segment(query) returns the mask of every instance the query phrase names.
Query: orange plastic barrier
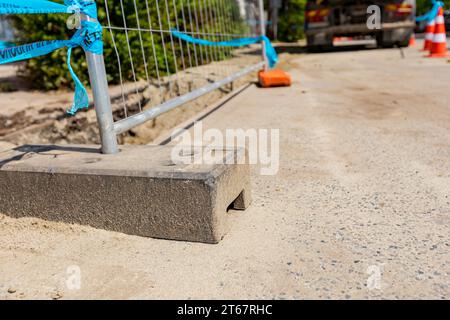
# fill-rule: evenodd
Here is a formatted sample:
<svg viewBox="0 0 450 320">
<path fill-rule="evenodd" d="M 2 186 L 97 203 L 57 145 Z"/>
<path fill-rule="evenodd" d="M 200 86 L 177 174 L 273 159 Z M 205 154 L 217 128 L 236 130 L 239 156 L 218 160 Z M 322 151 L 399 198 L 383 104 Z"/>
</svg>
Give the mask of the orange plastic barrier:
<svg viewBox="0 0 450 320">
<path fill-rule="evenodd" d="M 290 75 L 283 71 L 278 69 L 271 69 L 273 70 L 269 70 L 265 71 L 263 70 L 259 72 L 259 80 L 262 87 L 266 88 L 270 87 L 291 86 L 292 84 L 292 79 Z"/>
</svg>

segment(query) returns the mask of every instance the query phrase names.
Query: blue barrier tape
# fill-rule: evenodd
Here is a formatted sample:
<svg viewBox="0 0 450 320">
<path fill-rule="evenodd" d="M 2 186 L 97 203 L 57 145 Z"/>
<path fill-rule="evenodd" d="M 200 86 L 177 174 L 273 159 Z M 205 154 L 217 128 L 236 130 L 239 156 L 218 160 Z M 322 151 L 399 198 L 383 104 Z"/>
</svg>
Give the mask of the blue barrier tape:
<svg viewBox="0 0 450 320">
<path fill-rule="evenodd" d="M 275 49 L 272 44 L 270 40 L 265 36 L 256 37 L 250 38 L 242 38 L 226 41 L 222 41 L 216 42 L 200 39 L 194 38 L 186 34 L 172 28 L 171 32 L 174 36 L 185 41 L 189 43 L 206 46 L 212 46 L 235 47 L 240 47 L 249 45 L 257 43 L 264 41 L 266 45 L 266 55 L 271 69 L 278 63 L 278 56 Z"/>
<path fill-rule="evenodd" d="M 70 40 L 62 40 L 44 41 L 6 48 L 0 48 L 0 64 L 3 64 L 25 60 L 45 55 L 57 50 L 67 47 L 67 63 L 69 71 L 75 83 L 74 103 L 68 111 L 69 115 L 73 115 L 80 109 L 88 108 L 89 104 L 88 94 L 85 88 L 75 73 L 70 63 L 71 57 L 72 49 L 76 47 L 81 47 L 86 51 L 96 54 L 103 54 L 103 31 L 101 25 L 97 22 L 82 21 L 80 29 L 76 31 Z M 45 13 L 83 13 L 88 15 L 93 18 L 97 18 L 97 11 L 95 2 L 91 0 L 65 0 L 65 5 L 55 3 L 48 1 L 36 0 L 32 1 L 28 0 L 0 0 L 0 14 L 22 14 Z"/>
<path fill-rule="evenodd" d="M 437 17 L 439 8 L 444 6 L 443 2 L 433 0 L 433 5 L 432 9 L 422 16 L 416 17 L 416 21 L 418 22 L 425 21 L 429 22 L 436 18 Z"/>
<path fill-rule="evenodd" d="M 56 3 L 51 1 L 43 0 L 0 0 L 0 14 L 23 14 L 66 13 L 82 13 L 87 15 L 94 19 L 97 19 L 97 12 L 96 3 L 91 0 L 65 0 L 63 4 Z"/>
<path fill-rule="evenodd" d="M 4 41 L 0 41 L 0 50 L 3 49 L 9 48 L 14 46 L 16 45 L 10 42 Z"/>
<path fill-rule="evenodd" d="M 72 48 L 81 46 L 85 50 L 97 54 L 103 54 L 102 29 L 99 23 L 95 22 L 82 21 L 81 29 L 78 30 L 70 40 L 61 40 L 45 41 L 17 46 L 0 50 L 0 64 L 15 62 L 45 55 L 62 48 L 68 47 L 67 60 L 69 71 L 75 83 L 75 89 L 74 102 L 68 113 L 74 115 L 78 110 L 89 107 L 89 101 L 87 92 L 83 85 L 73 70 L 70 63 L 71 59 L 71 54 Z"/>
</svg>

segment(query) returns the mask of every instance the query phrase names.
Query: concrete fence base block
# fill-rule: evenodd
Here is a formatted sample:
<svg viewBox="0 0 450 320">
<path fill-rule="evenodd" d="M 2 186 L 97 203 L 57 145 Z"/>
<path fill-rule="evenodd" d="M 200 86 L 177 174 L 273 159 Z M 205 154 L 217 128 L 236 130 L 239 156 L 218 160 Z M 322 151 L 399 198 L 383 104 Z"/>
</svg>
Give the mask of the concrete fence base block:
<svg viewBox="0 0 450 320">
<path fill-rule="evenodd" d="M 228 230 L 230 221 L 228 209 L 246 209 L 251 202 L 249 165 L 239 164 L 245 156 L 245 150 L 224 150 L 223 157 L 233 164 L 193 164 L 173 163 L 171 155 L 173 146 L 124 146 L 118 155 L 101 155 L 97 146 L 36 146 L 28 145 L 11 150 L 0 152 L 0 212 L 16 218 L 25 217 L 34 217 L 46 220 L 78 224 L 139 236 L 208 243 L 218 243 Z M 184 156 L 192 157 L 199 150 L 190 149 Z"/>
</svg>

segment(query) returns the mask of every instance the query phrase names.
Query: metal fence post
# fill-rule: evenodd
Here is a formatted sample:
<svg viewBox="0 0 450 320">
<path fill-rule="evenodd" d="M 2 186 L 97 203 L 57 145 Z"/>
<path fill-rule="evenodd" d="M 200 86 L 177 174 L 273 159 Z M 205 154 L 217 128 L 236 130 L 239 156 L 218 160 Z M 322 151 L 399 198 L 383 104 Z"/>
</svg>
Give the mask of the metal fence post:
<svg viewBox="0 0 450 320">
<path fill-rule="evenodd" d="M 264 0 L 259 0 L 259 6 L 260 20 L 261 36 L 265 36 L 266 34 L 266 26 L 265 15 L 264 4 Z M 266 54 L 266 44 L 263 40 L 262 43 L 262 52 L 263 60 L 265 63 L 264 69 L 267 70 L 268 68 L 268 62 Z"/>
<path fill-rule="evenodd" d="M 86 52 L 86 56 L 91 86 L 93 93 L 95 109 L 99 126 L 102 148 L 102 153 L 107 154 L 114 154 L 119 152 L 117 141 L 117 137 L 114 131 L 114 123 L 108 84 L 106 76 L 106 72 L 103 55 L 94 54 L 90 52 Z M 82 15 L 82 20 L 89 21 L 96 21 L 86 15 Z"/>
</svg>

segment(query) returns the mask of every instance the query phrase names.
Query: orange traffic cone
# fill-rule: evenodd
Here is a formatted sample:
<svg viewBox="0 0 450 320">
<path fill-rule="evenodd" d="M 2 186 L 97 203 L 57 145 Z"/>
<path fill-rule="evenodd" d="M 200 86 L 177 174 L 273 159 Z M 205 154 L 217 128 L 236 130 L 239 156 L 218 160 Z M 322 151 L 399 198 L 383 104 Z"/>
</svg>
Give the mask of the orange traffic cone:
<svg viewBox="0 0 450 320">
<path fill-rule="evenodd" d="M 443 9 L 444 8 L 440 7 L 438 12 L 438 16 L 436 18 L 436 22 L 434 35 L 432 44 L 430 49 L 430 53 L 429 57 L 449 57 L 447 46 L 445 25 L 443 13 Z"/>
<path fill-rule="evenodd" d="M 292 82 L 292 79 L 290 75 L 283 71 L 278 69 L 274 69 L 270 70 L 263 70 L 259 72 L 259 79 L 261 86 L 265 88 L 269 87 L 290 86 L 291 86 Z"/>
<path fill-rule="evenodd" d="M 430 50 L 434 34 L 435 26 L 435 18 L 427 23 L 425 34 L 424 49 L 423 47 L 422 51 L 428 51 Z"/>
<path fill-rule="evenodd" d="M 413 33 L 410 38 L 409 42 L 409 46 L 415 46 L 416 43 L 415 38 L 415 34 Z"/>
</svg>

